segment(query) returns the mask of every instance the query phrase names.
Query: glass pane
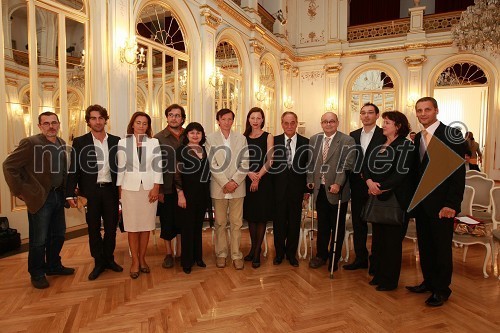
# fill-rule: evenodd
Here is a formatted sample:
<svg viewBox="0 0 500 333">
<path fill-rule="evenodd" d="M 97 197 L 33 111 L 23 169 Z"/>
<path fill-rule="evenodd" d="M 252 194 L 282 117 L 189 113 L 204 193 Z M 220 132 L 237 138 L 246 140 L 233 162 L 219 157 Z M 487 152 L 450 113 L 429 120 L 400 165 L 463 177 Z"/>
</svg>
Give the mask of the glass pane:
<svg viewBox="0 0 500 333">
<path fill-rule="evenodd" d="M 240 74 L 239 58 L 237 54 L 236 50 L 231 43 L 225 41 L 220 43 L 219 43 L 216 49 L 216 67 L 218 67 L 225 71 L 229 71 L 236 74 Z M 223 73 L 225 75 L 227 74 Z"/>
<path fill-rule="evenodd" d="M 187 109 L 187 105 L 189 88 L 188 82 L 189 80 L 188 65 L 187 61 L 178 59 L 178 76 L 179 92 L 180 104 L 186 108 L 184 109 Z"/>
<path fill-rule="evenodd" d="M 69 137 L 71 141 L 76 137 L 85 134 L 87 130 L 85 119 L 84 100 L 84 95 L 81 95 L 81 92 L 68 87 L 67 95 L 68 101 Z"/>
<path fill-rule="evenodd" d="M 390 92 L 392 93 L 385 93 L 385 106 L 384 111 L 395 110 L 395 104 L 394 93 Z"/>
<path fill-rule="evenodd" d="M 165 108 L 174 103 L 174 70 L 173 72 L 174 66 L 174 58 L 166 53 L 164 57 L 165 59 L 164 71 L 165 75 L 165 91 L 163 92 L 164 108 Z M 163 128 L 167 126 L 167 120 L 163 113 Z"/>
<path fill-rule="evenodd" d="M 72 9 L 74 9 L 85 13 L 85 9 L 84 5 L 83 0 L 54 0 L 54 1 L 64 5 Z"/>
<path fill-rule="evenodd" d="M 147 112 L 147 83 L 148 81 L 147 72 L 149 64 L 146 60 L 146 66 L 141 66 L 143 67 L 137 66 L 136 89 L 136 111 Z M 147 59 L 148 48 L 144 45 L 138 44 L 138 49 L 143 48 L 144 50 L 145 59 Z"/>
<path fill-rule="evenodd" d="M 7 133 L 6 137 L 8 153 L 13 151 L 18 144 L 20 140 L 27 136 L 31 135 L 31 124 L 32 120 L 29 93 L 29 70 L 27 16 L 27 9 L 25 3 L 11 13 L 10 18 L 3 26 L 3 32 L 5 40 L 5 74 L 5 88 L 7 119 Z"/>
</svg>

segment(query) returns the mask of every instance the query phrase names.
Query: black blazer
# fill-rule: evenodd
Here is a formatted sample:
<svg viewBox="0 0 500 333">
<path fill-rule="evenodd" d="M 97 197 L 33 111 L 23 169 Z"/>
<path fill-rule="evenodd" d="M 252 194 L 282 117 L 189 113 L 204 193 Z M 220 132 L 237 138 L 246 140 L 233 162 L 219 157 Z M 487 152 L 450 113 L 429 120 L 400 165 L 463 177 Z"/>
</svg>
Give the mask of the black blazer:
<svg viewBox="0 0 500 333">
<path fill-rule="evenodd" d="M 349 180 L 351 189 L 351 196 L 355 198 L 368 198 L 368 188 L 362 174 L 363 167 L 366 166 L 367 158 L 373 150 L 373 149 L 382 145 L 386 142 L 386 138 L 383 134 L 383 130 L 378 126 L 376 126 L 373 136 L 368 146 L 365 155 L 362 149 L 360 140 L 361 136 L 362 128 L 356 130 L 351 132 L 350 135 L 355 141 L 355 145 L 356 157 L 354 169 L 350 174 Z"/>
<path fill-rule="evenodd" d="M 71 152 L 71 161 L 66 188 L 66 197 L 73 197 L 75 189 L 78 185 L 80 195 L 86 197 L 92 196 L 95 192 L 98 172 L 97 159 L 93 138 L 90 132 L 82 136 L 76 137 L 73 141 L 73 148 Z M 120 138 L 108 133 L 108 138 L 107 140 L 109 152 L 109 163 L 111 171 L 112 182 L 116 185 L 117 175 L 117 158 L 116 160 L 117 146 Z"/>
<path fill-rule="evenodd" d="M 439 211 L 444 207 L 448 207 L 454 209 L 457 215 L 460 211 L 465 185 L 465 164 L 461 164 L 463 165 L 447 178 L 438 186 L 421 202 L 415 207 L 414 211 L 424 210 L 427 215 L 434 218 L 438 218 Z M 452 128 L 441 123 L 437 128 L 429 144 L 433 144 L 434 136 L 439 139 L 459 155 L 463 157 L 467 149 L 467 145 L 461 133 L 458 129 Z M 421 139 L 421 131 L 415 136 L 414 145 L 416 146 L 414 159 L 416 167 L 416 184 L 419 183 L 429 162 L 427 153 L 420 162 L 419 148 Z"/>
<path fill-rule="evenodd" d="M 404 137 L 398 136 L 389 146 L 387 146 L 385 152 L 380 152 L 381 145 L 374 149 L 368 156 L 363 171 L 364 179 L 371 179 L 372 181 L 380 183 L 380 190 L 392 190 L 401 207 L 406 211 L 414 194 L 414 176 L 415 172 L 413 168 L 415 155 L 414 153 L 415 147 L 411 142 Z M 385 192 L 379 196 L 389 195 L 389 192 Z"/>
<path fill-rule="evenodd" d="M 277 200 L 284 200 L 288 191 L 294 195 L 302 197 L 307 190 L 306 184 L 307 178 L 307 164 L 310 151 L 309 140 L 297 133 L 297 143 L 293 161 L 290 170 L 287 166 L 285 136 L 284 134 L 279 135 L 274 137 L 274 146 L 273 163 L 270 172 L 272 175 L 275 193 Z"/>
</svg>

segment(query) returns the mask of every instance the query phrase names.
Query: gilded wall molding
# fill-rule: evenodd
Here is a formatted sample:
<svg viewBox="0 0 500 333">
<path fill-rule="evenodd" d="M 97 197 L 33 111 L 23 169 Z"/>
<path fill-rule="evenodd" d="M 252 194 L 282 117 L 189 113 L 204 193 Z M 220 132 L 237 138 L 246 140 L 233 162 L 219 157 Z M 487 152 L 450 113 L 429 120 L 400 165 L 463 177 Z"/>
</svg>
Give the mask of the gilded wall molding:
<svg viewBox="0 0 500 333">
<path fill-rule="evenodd" d="M 55 89 L 55 84 L 56 86 L 55 82 L 43 82 L 42 85 L 43 90 L 46 91 L 54 91 Z"/>
<path fill-rule="evenodd" d="M 202 5 L 204 6 L 200 6 L 200 14 L 204 19 L 204 21 L 202 21 L 202 25 L 204 24 L 214 29 L 217 29 L 222 22 L 221 14 L 211 7 L 207 5 Z"/>
<path fill-rule="evenodd" d="M 297 67 L 293 67 L 291 68 L 292 76 L 294 77 L 298 77 L 299 73 L 299 68 Z"/>
<path fill-rule="evenodd" d="M 424 55 L 419 55 L 421 56 L 408 56 L 403 59 L 403 60 L 408 66 L 409 67 L 414 67 L 421 66 L 427 59 L 428 58 Z"/>
<path fill-rule="evenodd" d="M 258 54 L 260 56 L 263 52 L 265 49 L 264 45 L 258 40 L 254 38 L 249 40 L 249 44 L 250 46 L 251 52 Z"/>
<path fill-rule="evenodd" d="M 342 64 L 338 63 L 334 63 L 336 64 L 328 64 L 324 66 L 324 69 L 327 74 L 332 74 L 339 73 L 342 68 Z"/>
<path fill-rule="evenodd" d="M 9 86 L 18 87 L 18 81 L 13 79 L 7 78 L 6 76 L 6 79 L 5 84 Z"/>
<path fill-rule="evenodd" d="M 281 60 L 280 61 L 280 66 L 281 70 L 290 71 L 290 70 L 292 67 L 291 62 L 287 60 L 283 59 Z"/>
</svg>

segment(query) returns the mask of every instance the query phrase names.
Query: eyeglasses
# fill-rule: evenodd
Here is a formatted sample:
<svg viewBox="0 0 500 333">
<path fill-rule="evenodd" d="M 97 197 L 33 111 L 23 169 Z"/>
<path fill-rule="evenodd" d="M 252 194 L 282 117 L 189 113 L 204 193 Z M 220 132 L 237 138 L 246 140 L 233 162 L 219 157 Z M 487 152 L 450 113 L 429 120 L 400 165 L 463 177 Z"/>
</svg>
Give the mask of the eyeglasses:
<svg viewBox="0 0 500 333">
<path fill-rule="evenodd" d="M 183 116 L 179 114 L 168 113 L 167 116 L 170 118 L 180 118 Z"/>
<path fill-rule="evenodd" d="M 325 125 L 329 124 L 332 125 L 336 123 L 336 120 L 328 120 L 330 121 L 326 120 L 322 120 L 324 121 L 321 121 L 321 124 Z"/>
<path fill-rule="evenodd" d="M 54 127 L 60 124 L 60 123 L 56 121 L 51 121 L 53 122 L 44 122 L 40 124 L 41 126 L 46 127 L 52 126 Z"/>
</svg>

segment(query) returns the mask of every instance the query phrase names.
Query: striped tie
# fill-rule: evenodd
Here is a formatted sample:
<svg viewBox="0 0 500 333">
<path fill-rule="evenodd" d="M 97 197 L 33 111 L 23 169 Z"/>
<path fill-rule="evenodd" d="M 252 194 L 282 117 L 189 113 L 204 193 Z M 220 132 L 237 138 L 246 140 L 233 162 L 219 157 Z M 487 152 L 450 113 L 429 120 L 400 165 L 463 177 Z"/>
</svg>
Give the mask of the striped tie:
<svg viewBox="0 0 500 333">
<path fill-rule="evenodd" d="M 286 148 L 286 153 L 287 165 L 289 169 L 292 165 L 292 158 L 291 147 L 291 143 L 292 139 L 288 138 L 290 139 L 287 139 Z"/>
<path fill-rule="evenodd" d="M 325 137 L 323 148 L 322 152 L 323 164 L 325 164 L 327 158 L 328 152 L 330 146 L 330 142 L 331 138 L 327 137 Z M 322 184 L 325 184 L 325 179 L 324 174 L 323 172 L 321 176 Z"/>
</svg>

